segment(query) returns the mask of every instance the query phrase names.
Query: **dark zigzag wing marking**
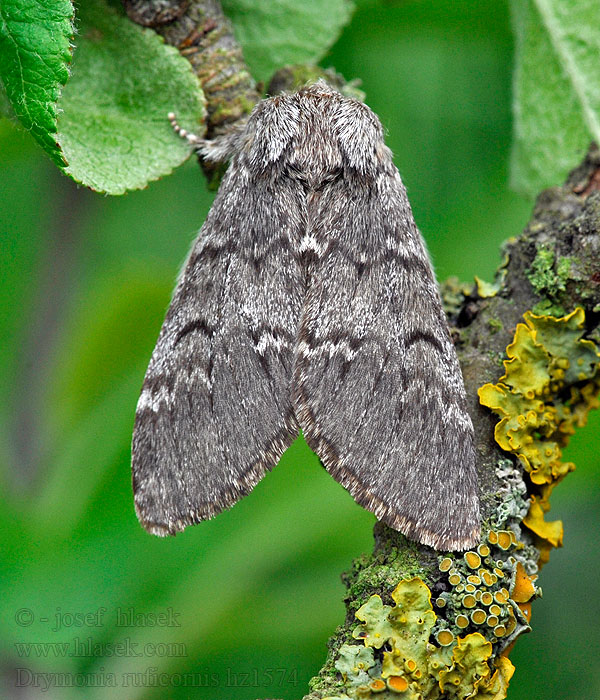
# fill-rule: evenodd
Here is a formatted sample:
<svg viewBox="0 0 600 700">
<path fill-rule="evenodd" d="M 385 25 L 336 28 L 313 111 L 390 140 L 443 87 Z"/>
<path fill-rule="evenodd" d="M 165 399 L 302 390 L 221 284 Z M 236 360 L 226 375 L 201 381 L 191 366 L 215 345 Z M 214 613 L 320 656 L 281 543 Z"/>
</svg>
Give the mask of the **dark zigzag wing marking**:
<svg viewBox="0 0 600 700">
<path fill-rule="evenodd" d="M 391 162 L 383 163 L 370 186 L 353 181 L 351 172 L 323 192 L 308 215 L 325 253 L 312 262 L 309 289 L 300 329 L 293 399 L 301 427 L 311 448 L 320 456 L 329 472 L 363 505 L 391 526 L 424 543 L 440 549 L 464 549 L 478 541 L 479 515 L 472 426 L 468 415 L 462 377 L 427 255 L 414 221 L 401 181 Z"/>
<path fill-rule="evenodd" d="M 144 527 L 155 534 L 173 534 L 193 523 L 213 516 L 249 492 L 297 435 L 298 429 L 290 399 L 293 353 L 305 282 L 291 245 L 303 224 L 301 188 L 285 178 L 253 183 L 243 164 L 234 163 L 223 183 L 178 284 L 148 369 L 136 415 L 132 454 L 136 511 Z"/>
</svg>

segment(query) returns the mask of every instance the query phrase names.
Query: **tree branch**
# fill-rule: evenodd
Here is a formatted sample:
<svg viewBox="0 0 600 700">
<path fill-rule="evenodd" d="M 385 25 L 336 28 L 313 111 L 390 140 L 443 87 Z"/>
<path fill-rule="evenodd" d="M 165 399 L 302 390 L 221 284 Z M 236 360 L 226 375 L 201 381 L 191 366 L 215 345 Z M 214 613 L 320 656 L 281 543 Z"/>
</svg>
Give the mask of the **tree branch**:
<svg viewBox="0 0 600 700">
<path fill-rule="evenodd" d="M 347 586 L 345 622 L 330 640 L 328 658 L 304 700 L 328 697 L 385 697 L 390 690 L 407 688 L 408 698 L 455 698 L 460 688 L 482 698 L 504 698 L 513 667 L 506 657 L 517 636 L 527 630 L 538 572 L 553 546 L 561 545 L 562 525 L 543 521 L 552 487 L 573 467 L 560 460 L 560 451 L 577 425 L 583 425 L 588 410 L 597 406 L 600 386 L 597 349 L 582 337 L 600 340 L 600 151 L 593 144 L 584 161 L 569 177 L 564 185 L 540 193 L 530 222 L 522 234 L 504 245 L 505 260 L 498 271 L 495 288 L 478 280 L 476 286 L 460 285 L 453 279 L 442 284 L 442 291 L 462 366 L 477 442 L 483 525 L 483 549 L 466 556 L 441 553 L 415 543 L 380 523 L 376 523 L 374 554 L 359 558 L 342 578 Z M 514 404 L 508 419 L 515 450 L 502 450 L 494 435 L 499 418 L 479 402 L 478 391 L 486 382 L 497 383 L 489 392 L 505 395 L 504 409 Z M 423 628 L 410 623 L 410 610 L 427 611 L 427 603 L 419 607 L 406 582 L 416 577 L 431 590 L 435 618 L 420 648 L 416 641 Z M 488 586 L 487 575 L 502 565 L 502 578 Z M 522 322 L 524 313 L 533 310 L 532 328 Z M 513 359 L 508 367 L 502 363 L 511 344 Z M 467 655 L 465 642 L 445 642 L 468 637 L 472 642 Z M 507 602 L 499 595 L 503 588 L 511 594 Z M 392 608 L 381 613 L 378 599 Z M 519 337 L 514 342 L 516 325 L 520 324 Z M 473 677 L 475 665 L 482 679 Z"/>
</svg>

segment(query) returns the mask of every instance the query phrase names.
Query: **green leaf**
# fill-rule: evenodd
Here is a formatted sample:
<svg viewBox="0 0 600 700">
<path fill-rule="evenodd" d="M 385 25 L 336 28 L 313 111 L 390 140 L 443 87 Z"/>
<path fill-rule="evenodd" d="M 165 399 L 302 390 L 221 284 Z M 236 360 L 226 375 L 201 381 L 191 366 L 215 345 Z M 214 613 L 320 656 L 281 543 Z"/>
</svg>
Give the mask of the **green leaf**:
<svg viewBox="0 0 600 700">
<path fill-rule="evenodd" d="M 318 62 L 336 40 L 344 26 L 349 22 L 354 6 L 349 0 L 225 0 L 222 4 L 225 12 L 233 21 L 237 38 L 244 50 L 244 56 L 257 79 L 265 80 L 277 69 L 287 64 Z"/>
<path fill-rule="evenodd" d="M 0 81 L 0 117 L 7 119 L 14 119 L 15 115 L 12 106 L 4 88 Z"/>
<path fill-rule="evenodd" d="M 65 164 L 56 140 L 57 122 L 57 99 L 69 76 L 67 65 L 71 59 L 71 39 L 73 35 L 73 8 L 70 0 L 1 0 L 0 5 L 0 80 L 15 113 L 23 125 L 43 147 L 58 166 Z"/>
<path fill-rule="evenodd" d="M 596 0 L 512 0 L 513 23 L 516 37 L 516 60 L 514 86 L 514 139 L 512 159 L 512 184 L 518 189 L 533 195 L 544 187 L 562 182 L 568 171 L 580 161 L 592 139 L 600 142 L 600 14 Z"/>
<path fill-rule="evenodd" d="M 183 123 L 200 124 L 204 117 L 204 98 L 197 79 L 188 61 L 182 57 L 174 47 L 167 46 L 154 31 L 141 28 L 117 13 L 100 0 L 86 0 L 78 17 L 78 42 L 74 57 L 71 78 L 65 87 L 60 102 L 59 141 L 69 165 L 65 171 L 76 180 L 95 190 L 112 194 L 121 194 L 130 189 L 143 188 L 151 181 L 169 173 L 189 156 L 190 148 L 183 140 L 176 138 L 166 116 L 169 111 L 174 111 Z"/>
</svg>

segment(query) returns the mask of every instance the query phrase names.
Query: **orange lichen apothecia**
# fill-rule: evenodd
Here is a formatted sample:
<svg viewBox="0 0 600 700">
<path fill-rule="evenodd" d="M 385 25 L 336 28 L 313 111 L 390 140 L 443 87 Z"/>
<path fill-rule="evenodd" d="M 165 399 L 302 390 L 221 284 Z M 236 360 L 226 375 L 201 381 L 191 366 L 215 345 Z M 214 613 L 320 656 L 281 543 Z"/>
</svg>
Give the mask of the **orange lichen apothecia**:
<svg viewBox="0 0 600 700">
<path fill-rule="evenodd" d="M 508 359 L 504 361 L 505 374 L 494 384 L 486 384 L 479 389 L 480 402 L 502 417 L 495 429 L 495 439 L 503 449 L 518 456 L 529 476 L 532 486 L 529 510 L 522 523 L 537 536 L 535 543 L 540 551 L 540 565 L 546 562 L 552 547 L 561 546 L 563 530 L 561 521 L 545 522 L 544 515 L 550 509 L 549 498 L 553 488 L 575 465 L 562 461 L 562 449 L 575 429 L 586 424 L 588 410 L 599 407 L 600 379 L 599 365 L 600 357 L 596 346 L 592 341 L 583 339 L 585 315 L 582 307 L 563 317 L 539 316 L 527 311 L 524 316 L 525 322 L 517 325 L 513 341 L 507 348 Z"/>
<path fill-rule="evenodd" d="M 446 590 L 437 596 L 433 604 L 443 615 L 449 631 L 453 633 L 479 632 L 494 645 L 495 652 L 501 651 L 515 640 L 518 635 L 529 630 L 529 620 L 513 594 L 516 571 L 522 572 L 520 582 L 526 574 L 522 564 L 518 563 L 514 555 L 523 547 L 512 530 L 489 530 L 483 534 L 484 541 L 474 550 L 468 551 L 461 555 L 451 555 L 440 557 L 438 568 L 443 575 L 442 582 L 447 581 Z M 539 592 L 531 582 L 531 594 L 527 597 L 527 601 Z M 518 590 L 520 599 L 525 596 L 522 587 Z"/>
</svg>

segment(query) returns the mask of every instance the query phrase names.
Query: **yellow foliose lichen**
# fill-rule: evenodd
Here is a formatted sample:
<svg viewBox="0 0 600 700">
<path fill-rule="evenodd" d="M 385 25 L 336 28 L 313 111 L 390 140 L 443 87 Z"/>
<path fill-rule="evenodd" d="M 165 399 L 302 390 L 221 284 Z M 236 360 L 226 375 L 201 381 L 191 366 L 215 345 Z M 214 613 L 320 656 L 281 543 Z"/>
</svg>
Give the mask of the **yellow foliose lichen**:
<svg viewBox="0 0 600 700">
<path fill-rule="evenodd" d="M 487 662 L 492 653 L 492 644 L 486 640 L 480 633 L 474 633 L 459 640 L 452 654 L 452 667 L 441 671 L 439 684 L 442 691 L 450 698 L 456 698 L 460 700 L 474 696 L 478 685 L 490 676 L 491 672 Z"/>
<path fill-rule="evenodd" d="M 383 659 L 382 678 L 394 675 L 407 674 L 417 680 L 426 677 L 428 673 L 428 641 L 437 617 L 432 609 L 430 589 L 418 578 L 401 581 L 391 594 L 396 606 L 389 612 L 389 619 L 394 631 L 392 637 L 392 651 L 384 653 Z"/>
<path fill-rule="evenodd" d="M 523 520 L 523 523 L 540 538 L 548 543 L 552 547 L 561 547 L 563 542 L 563 526 L 560 520 L 548 522 L 544 519 L 545 514 L 551 508 L 548 500 L 536 495 L 532 495 L 530 508 L 527 514 Z"/>
<path fill-rule="evenodd" d="M 353 630 L 353 637 L 359 639 L 363 639 L 365 646 L 372 647 L 379 649 L 392 636 L 394 631 L 388 619 L 389 614 L 392 609 L 391 606 L 384 605 L 379 595 L 372 595 L 366 603 L 357 610 L 356 617 L 364 623 Z"/>
<path fill-rule="evenodd" d="M 505 657 L 500 657 L 496 663 L 496 669 L 493 674 L 488 662 L 492 652 L 492 645 L 480 633 L 474 633 L 458 641 L 452 656 L 452 666 L 440 674 L 440 687 L 447 698 L 455 700 L 503 700 L 506 696 L 509 681 L 514 672 L 514 665 Z"/>
<path fill-rule="evenodd" d="M 489 529 L 482 532 L 482 541 L 476 550 L 466 551 L 462 556 L 440 557 L 439 568 L 442 578 L 440 582 L 445 589 L 434 601 L 434 609 L 440 610 L 446 625 L 436 624 L 435 635 L 439 644 L 448 639 L 450 632 L 455 637 L 461 634 L 479 632 L 493 645 L 496 654 L 511 643 L 521 634 L 530 630 L 529 617 L 513 597 L 509 589 L 517 567 L 515 555 L 525 546 L 517 538 L 514 531 Z M 538 589 L 534 587 L 532 595 L 538 595 Z"/>
<path fill-rule="evenodd" d="M 534 582 L 538 576 L 529 576 L 520 562 L 517 562 L 514 582 L 511 593 L 511 598 L 518 604 L 524 604 L 531 600 L 536 594 L 536 589 Z"/>
<path fill-rule="evenodd" d="M 391 594 L 395 606 L 384 605 L 379 596 L 373 595 L 355 614 L 362 622 L 353 633 L 353 637 L 363 641 L 364 646 L 342 645 L 335 666 L 342 675 L 346 695 L 337 697 L 368 698 L 375 694 L 381 700 L 400 698 L 404 700 L 442 700 L 442 698 L 488 700 L 504 700 L 513 668 L 509 661 L 502 656 L 492 665 L 492 644 L 479 632 L 456 638 L 447 628 L 433 634 L 437 619 L 432 607 L 430 590 L 420 578 L 401 581 Z"/>
<path fill-rule="evenodd" d="M 476 700 L 504 700 L 507 695 L 508 685 L 516 668 L 506 656 L 499 656 L 495 662 L 495 670 L 492 676 L 487 680 L 479 685 L 476 695 L 472 696 Z"/>
<path fill-rule="evenodd" d="M 562 545 L 562 522 L 545 522 L 544 515 L 549 509 L 549 497 L 553 487 L 575 466 L 571 463 L 562 461 L 562 452 L 575 428 L 585 424 L 589 410 L 599 406 L 600 380 L 599 364 L 600 355 L 593 341 L 583 339 L 585 316 L 583 308 L 577 308 L 565 317 L 539 316 L 528 311 L 524 315 L 525 322 L 517 325 L 513 341 L 507 348 L 507 358 L 504 362 L 505 373 L 496 384 L 486 384 L 479 389 L 480 402 L 494 411 L 501 419 L 495 429 L 496 442 L 505 450 L 518 456 L 525 468 L 533 485 L 529 512 L 522 522 L 537 536 L 542 562 L 546 560 L 550 549 Z"/>
<path fill-rule="evenodd" d="M 490 298 L 496 296 L 501 286 L 497 283 L 489 283 L 485 281 L 477 276 L 474 277 L 477 293 L 480 298 Z"/>
</svg>

